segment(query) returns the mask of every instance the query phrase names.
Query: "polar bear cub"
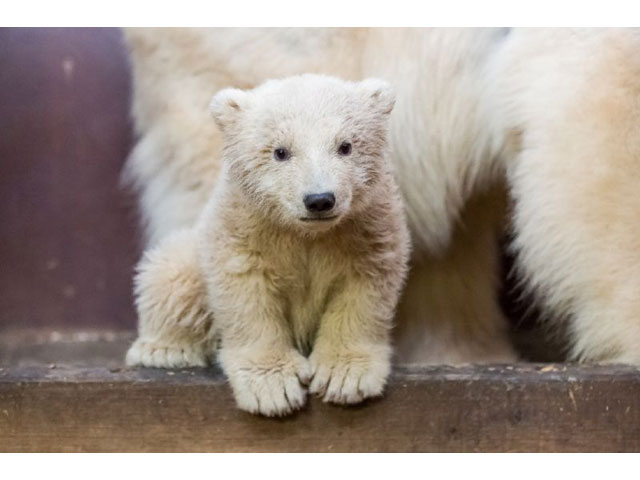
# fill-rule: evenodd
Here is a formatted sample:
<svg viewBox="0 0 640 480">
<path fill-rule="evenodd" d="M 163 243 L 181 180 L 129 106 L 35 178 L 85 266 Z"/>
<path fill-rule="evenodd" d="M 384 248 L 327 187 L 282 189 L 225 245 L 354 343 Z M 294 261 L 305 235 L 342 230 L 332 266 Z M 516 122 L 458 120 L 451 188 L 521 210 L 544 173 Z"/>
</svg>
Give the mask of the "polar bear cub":
<svg viewBox="0 0 640 480">
<path fill-rule="evenodd" d="M 407 271 L 409 239 L 401 201 L 391 170 L 387 145 L 388 118 L 395 101 L 390 85 L 375 78 L 356 83 L 319 75 L 304 75 L 269 81 L 252 90 L 224 89 L 214 97 L 210 110 L 224 137 L 223 171 L 196 227 L 164 241 L 144 260 L 156 266 L 142 269 L 137 284 L 141 337 L 128 356 L 128 363 L 171 367 L 169 358 L 196 351 L 195 360 L 186 364 L 198 364 L 208 345 L 218 345 L 218 360 L 230 382 L 239 408 L 269 416 L 285 415 L 305 405 L 307 390 L 333 403 L 350 404 L 381 394 L 391 369 L 390 331 L 396 305 Z M 186 330 L 178 312 L 198 312 L 202 321 L 195 322 L 190 341 L 201 346 L 194 350 L 181 341 L 172 349 L 171 339 L 186 338 L 175 332 Z M 149 307 L 168 302 L 155 296 L 176 294 L 171 309 L 149 313 Z M 180 269 L 180 257 L 190 256 L 189 269 Z M 180 282 L 174 289 L 167 283 Z"/>
</svg>

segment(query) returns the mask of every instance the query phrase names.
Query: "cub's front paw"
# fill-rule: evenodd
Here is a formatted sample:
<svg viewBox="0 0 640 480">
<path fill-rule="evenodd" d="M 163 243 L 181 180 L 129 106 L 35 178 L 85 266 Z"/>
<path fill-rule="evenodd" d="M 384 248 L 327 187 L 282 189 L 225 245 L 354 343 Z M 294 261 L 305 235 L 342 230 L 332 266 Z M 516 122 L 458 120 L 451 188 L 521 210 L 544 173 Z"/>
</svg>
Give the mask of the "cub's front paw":
<svg viewBox="0 0 640 480">
<path fill-rule="evenodd" d="M 185 345 L 168 345 L 137 339 L 127 352 L 126 359 L 127 366 L 138 366 L 164 368 L 204 367 L 208 365 L 208 360 L 203 346 Z"/>
<path fill-rule="evenodd" d="M 294 350 L 284 354 L 251 355 L 249 356 L 223 350 L 219 354 L 220 362 L 230 381 L 238 407 L 251 413 L 269 416 L 284 416 L 303 407 L 306 402 L 306 393 L 305 386 L 310 381 L 311 370 L 307 359 Z"/>
<path fill-rule="evenodd" d="M 326 349 L 314 350 L 310 358 L 313 376 L 309 389 L 311 393 L 322 396 L 324 401 L 340 404 L 356 404 L 368 398 L 381 396 L 391 369 L 390 362 L 390 350 L 386 347 L 373 347 L 371 353 L 362 353 L 367 349 L 349 350 L 338 350 Z"/>
</svg>

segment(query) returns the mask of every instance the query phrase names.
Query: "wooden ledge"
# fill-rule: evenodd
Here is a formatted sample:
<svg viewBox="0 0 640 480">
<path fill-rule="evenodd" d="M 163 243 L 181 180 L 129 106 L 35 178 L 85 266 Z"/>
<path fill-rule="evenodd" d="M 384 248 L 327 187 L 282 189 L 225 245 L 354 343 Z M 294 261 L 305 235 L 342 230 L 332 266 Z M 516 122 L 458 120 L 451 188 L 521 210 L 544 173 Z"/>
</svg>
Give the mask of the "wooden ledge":
<svg viewBox="0 0 640 480">
<path fill-rule="evenodd" d="M 359 451 L 640 451 L 640 370 L 625 366 L 588 366 L 549 364 L 524 364 L 501 366 L 438 367 L 395 370 L 384 398 L 351 408 L 328 405 L 313 397 L 297 415 L 279 420 L 256 417 L 238 410 L 223 376 L 216 368 L 175 370 L 125 369 L 121 362 L 134 334 L 130 331 L 59 331 L 39 329 L 0 332 L 0 451 L 317 451 L 326 452 Z"/>
<path fill-rule="evenodd" d="M 640 451 L 640 371 L 624 366 L 528 365 L 471 367 L 437 367 L 395 371 L 384 398 L 356 407 L 347 408 L 328 405 L 314 398 L 302 412 L 284 419 L 262 419 L 237 410 L 228 386 L 217 369 L 158 370 L 154 369 L 84 368 L 65 366 L 13 366 L 0 369 L 0 451 L 318 451 L 323 452 L 368 451 L 383 452 L 464 451 Z"/>
</svg>

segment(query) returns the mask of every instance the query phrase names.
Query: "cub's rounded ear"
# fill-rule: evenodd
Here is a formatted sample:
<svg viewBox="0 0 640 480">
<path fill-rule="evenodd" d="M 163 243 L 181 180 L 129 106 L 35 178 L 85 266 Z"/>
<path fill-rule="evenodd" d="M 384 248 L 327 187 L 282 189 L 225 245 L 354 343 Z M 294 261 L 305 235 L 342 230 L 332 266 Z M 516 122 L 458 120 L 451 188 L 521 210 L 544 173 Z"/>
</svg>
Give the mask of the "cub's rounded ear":
<svg viewBox="0 0 640 480">
<path fill-rule="evenodd" d="M 247 101 L 248 93 L 242 90 L 234 88 L 226 88 L 217 92 L 214 96 L 210 104 L 210 112 L 217 125 L 224 131 L 235 122 L 242 110 L 247 108 Z"/>
<path fill-rule="evenodd" d="M 365 101 L 378 113 L 386 115 L 391 113 L 394 107 L 395 101 L 395 93 L 389 83 L 383 80 L 375 78 L 371 78 L 363 80 L 359 83 L 359 87 L 365 98 Z"/>
</svg>

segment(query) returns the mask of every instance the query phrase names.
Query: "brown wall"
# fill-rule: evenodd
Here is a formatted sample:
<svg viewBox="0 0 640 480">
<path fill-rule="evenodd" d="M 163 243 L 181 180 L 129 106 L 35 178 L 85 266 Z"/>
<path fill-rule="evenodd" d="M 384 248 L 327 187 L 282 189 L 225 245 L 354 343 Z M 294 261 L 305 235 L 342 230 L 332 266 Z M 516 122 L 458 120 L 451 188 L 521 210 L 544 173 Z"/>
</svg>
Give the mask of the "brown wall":
<svg viewBox="0 0 640 480">
<path fill-rule="evenodd" d="M 119 30 L 113 29 L 28 29 L 0 28 L 0 328 L 49 326 L 131 328 L 136 324 L 131 301 L 131 272 L 138 255 L 135 228 L 136 220 L 132 197 L 126 195 L 118 185 L 120 170 L 131 143 L 130 123 L 128 118 L 129 84 L 127 61 Z"/>
</svg>

